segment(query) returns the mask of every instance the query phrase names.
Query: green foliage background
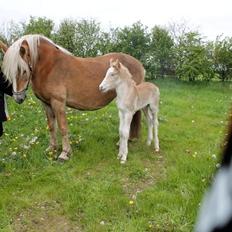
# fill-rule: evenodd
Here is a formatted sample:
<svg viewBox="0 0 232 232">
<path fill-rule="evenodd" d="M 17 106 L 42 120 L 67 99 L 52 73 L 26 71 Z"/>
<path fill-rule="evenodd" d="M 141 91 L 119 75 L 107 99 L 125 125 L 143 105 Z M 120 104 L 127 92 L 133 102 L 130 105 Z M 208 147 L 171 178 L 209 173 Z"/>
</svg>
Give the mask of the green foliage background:
<svg viewBox="0 0 232 232">
<path fill-rule="evenodd" d="M 186 25 L 173 25 L 169 27 L 164 27 L 155 25 L 150 29 L 145 25 L 140 22 L 136 22 L 130 26 L 126 26 L 122 28 L 111 28 L 107 31 L 102 28 L 100 23 L 95 20 L 89 20 L 83 19 L 79 20 L 71 19 L 65 19 L 57 26 L 52 20 L 45 17 L 31 17 L 28 22 L 18 23 L 13 22 L 9 23 L 7 31 L 0 32 L 0 39 L 10 44 L 23 35 L 37 33 L 45 35 L 77 56 L 83 57 L 100 55 L 111 52 L 125 52 L 139 59 L 145 66 L 147 73 L 147 78 L 152 79 L 171 77 L 177 79 L 192 81 L 199 81 L 220 80 L 222 81 L 231 80 L 232 76 L 232 38 L 218 36 L 215 41 L 208 41 L 196 30 L 187 29 Z"/>
</svg>

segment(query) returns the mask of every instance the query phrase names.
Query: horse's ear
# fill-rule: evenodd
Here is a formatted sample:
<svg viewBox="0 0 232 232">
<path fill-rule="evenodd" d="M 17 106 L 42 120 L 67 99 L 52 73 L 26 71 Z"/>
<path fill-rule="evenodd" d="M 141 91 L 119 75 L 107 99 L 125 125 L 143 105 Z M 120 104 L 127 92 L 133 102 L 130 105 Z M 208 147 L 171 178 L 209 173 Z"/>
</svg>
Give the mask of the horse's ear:
<svg viewBox="0 0 232 232">
<path fill-rule="evenodd" d="M 20 46 L 20 48 L 19 52 L 21 57 L 28 63 L 29 62 L 30 64 L 30 56 L 29 47 L 27 43 L 26 42 Z"/>
<path fill-rule="evenodd" d="M 5 44 L 1 41 L 0 40 L 0 45 L 1 51 L 5 54 L 8 48 L 6 44 Z"/>
<path fill-rule="evenodd" d="M 26 52 L 26 49 L 22 46 L 20 48 L 20 54 L 23 58 Z"/>
</svg>

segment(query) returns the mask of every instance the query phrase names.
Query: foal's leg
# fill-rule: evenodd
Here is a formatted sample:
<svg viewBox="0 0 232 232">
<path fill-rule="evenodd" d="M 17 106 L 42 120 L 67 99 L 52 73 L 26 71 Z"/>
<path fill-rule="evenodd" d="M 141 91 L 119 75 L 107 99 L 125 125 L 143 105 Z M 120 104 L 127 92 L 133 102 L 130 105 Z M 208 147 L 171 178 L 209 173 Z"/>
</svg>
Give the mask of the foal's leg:
<svg viewBox="0 0 232 232">
<path fill-rule="evenodd" d="M 152 116 L 150 112 L 149 111 L 149 106 L 145 106 L 147 107 L 143 108 L 143 111 L 146 117 L 148 126 L 148 134 L 147 141 L 147 145 L 150 146 L 153 138 L 153 129 Z"/>
<path fill-rule="evenodd" d="M 125 163 L 127 159 L 128 149 L 128 142 L 130 127 L 131 122 L 133 114 L 129 112 L 121 112 L 121 110 L 119 114 L 120 118 L 120 125 L 119 129 L 120 139 L 120 144 L 118 157 L 121 159 L 121 162 L 119 163 L 123 164 Z"/>
<path fill-rule="evenodd" d="M 49 128 L 50 136 L 50 140 L 49 147 L 47 149 L 49 152 L 50 150 L 52 151 L 56 150 L 57 146 L 56 132 L 55 117 L 54 111 L 52 110 L 51 106 L 44 103 L 43 102 L 43 107 L 44 107 L 47 118 L 48 130 Z"/>
<path fill-rule="evenodd" d="M 71 152 L 71 148 L 68 136 L 68 128 L 67 121 L 65 113 L 65 102 L 62 102 L 57 100 L 53 100 L 52 103 L 52 107 L 55 113 L 55 115 L 57 119 L 58 126 L 60 130 L 62 138 L 62 151 L 58 158 L 62 160 L 67 160 L 69 159 L 69 155 Z"/>
</svg>

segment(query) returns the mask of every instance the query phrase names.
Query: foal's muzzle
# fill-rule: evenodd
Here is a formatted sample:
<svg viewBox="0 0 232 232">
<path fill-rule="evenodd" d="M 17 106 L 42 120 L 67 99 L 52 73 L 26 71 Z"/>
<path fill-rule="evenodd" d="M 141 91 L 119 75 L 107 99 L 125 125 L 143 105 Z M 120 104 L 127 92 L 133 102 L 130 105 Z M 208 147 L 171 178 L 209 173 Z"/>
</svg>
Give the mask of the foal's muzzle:
<svg viewBox="0 0 232 232">
<path fill-rule="evenodd" d="M 104 93 L 108 91 L 107 90 L 103 85 L 99 85 L 99 90 Z"/>
</svg>

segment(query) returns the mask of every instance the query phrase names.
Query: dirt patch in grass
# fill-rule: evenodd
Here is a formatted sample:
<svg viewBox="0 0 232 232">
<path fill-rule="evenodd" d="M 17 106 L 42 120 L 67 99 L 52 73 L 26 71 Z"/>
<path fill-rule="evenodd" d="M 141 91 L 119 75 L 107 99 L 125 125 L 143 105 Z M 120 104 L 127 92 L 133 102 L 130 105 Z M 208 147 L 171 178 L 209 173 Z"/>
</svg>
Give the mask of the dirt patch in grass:
<svg viewBox="0 0 232 232">
<path fill-rule="evenodd" d="M 19 232 L 55 232 L 59 231 L 66 232 L 77 232 L 82 231 L 80 227 L 75 223 L 67 218 L 66 216 L 61 214 L 59 208 L 60 208 L 58 203 L 54 201 L 51 202 L 37 203 L 36 203 L 31 207 L 24 210 L 18 215 L 12 223 L 12 227 L 14 231 Z"/>
<path fill-rule="evenodd" d="M 130 173 L 128 177 L 123 178 L 122 183 L 123 181 L 123 188 L 125 193 L 129 195 L 130 198 L 135 199 L 136 199 L 137 195 L 138 194 L 144 191 L 155 184 L 158 181 L 165 178 L 166 174 L 165 161 L 163 155 L 159 153 L 158 155 L 156 152 L 156 161 L 155 159 L 153 163 L 148 160 L 146 160 L 142 163 L 144 163 L 144 169 L 142 170 L 134 170 L 136 171 Z"/>
</svg>

